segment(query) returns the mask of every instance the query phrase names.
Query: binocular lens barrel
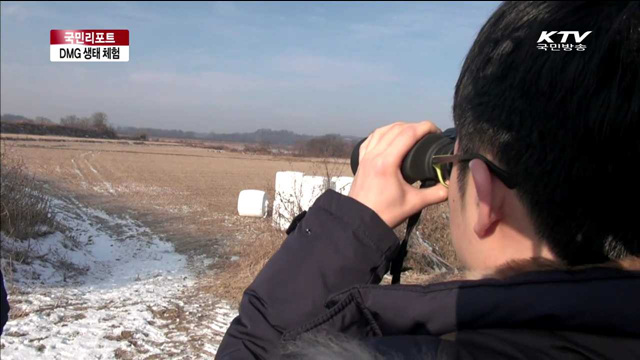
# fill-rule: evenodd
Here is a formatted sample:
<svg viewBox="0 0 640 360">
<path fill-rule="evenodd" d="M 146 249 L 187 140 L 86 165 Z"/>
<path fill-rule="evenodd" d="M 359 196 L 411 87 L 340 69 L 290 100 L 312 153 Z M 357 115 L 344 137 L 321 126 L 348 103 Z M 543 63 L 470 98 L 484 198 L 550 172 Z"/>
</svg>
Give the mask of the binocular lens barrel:
<svg viewBox="0 0 640 360">
<path fill-rule="evenodd" d="M 417 142 L 407 154 L 403 160 L 401 167 L 401 172 L 404 179 L 407 183 L 412 184 L 418 181 L 434 185 L 439 182 L 438 176 L 432 162 L 433 156 L 438 155 L 448 155 L 453 154 L 456 134 L 454 128 L 450 128 L 442 133 L 435 133 L 427 135 Z M 355 176 L 359 162 L 359 149 L 366 138 L 360 141 L 355 147 L 351 156 L 351 169 Z M 441 169 L 447 172 L 452 168 L 449 165 Z M 449 173 L 444 175 L 448 177 Z"/>
</svg>

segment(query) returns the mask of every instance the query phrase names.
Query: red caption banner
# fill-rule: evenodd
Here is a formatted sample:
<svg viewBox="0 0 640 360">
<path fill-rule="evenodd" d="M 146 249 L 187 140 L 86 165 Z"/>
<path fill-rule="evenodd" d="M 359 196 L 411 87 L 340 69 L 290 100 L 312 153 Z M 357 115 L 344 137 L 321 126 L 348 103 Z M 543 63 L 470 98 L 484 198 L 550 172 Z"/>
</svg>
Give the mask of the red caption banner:
<svg viewBox="0 0 640 360">
<path fill-rule="evenodd" d="M 52 29 L 50 32 L 50 60 L 53 62 L 125 62 L 129 61 L 129 30 L 119 29 L 94 29 L 72 30 L 62 30 Z"/>
</svg>

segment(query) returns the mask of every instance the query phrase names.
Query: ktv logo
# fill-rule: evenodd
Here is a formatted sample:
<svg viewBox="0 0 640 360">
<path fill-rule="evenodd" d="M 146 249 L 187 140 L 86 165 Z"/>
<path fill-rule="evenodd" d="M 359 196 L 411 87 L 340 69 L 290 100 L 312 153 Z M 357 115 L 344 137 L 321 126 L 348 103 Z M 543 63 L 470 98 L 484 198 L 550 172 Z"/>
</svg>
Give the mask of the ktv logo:
<svg viewBox="0 0 640 360">
<path fill-rule="evenodd" d="M 580 44 L 586 37 L 592 33 L 592 31 L 586 31 L 581 35 L 579 31 L 542 31 L 537 43 L 538 44 L 537 48 L 545 51 L 549 50 L 554 51 L 570 51 L 574 50 L 581 51 L 586 51 L 586 45 Z M 551 37 L 555 35 L 556 41 L 558 37 L 561 34 L 562 36 L 558 44 Z M 572 35 L 574 42 L 567 43 Z"/>
<path fill-rule="evenodd" d="M 581 35 L 580 35 L 579 31 L 542 31 L 542 32 L 537 42 L 538 43 L 545 41 L 548 43 L 555 43 L 550 37 L 556 34 L 560 35 L 561 34 L 563 35 L 560 43 L 566 43 L 570 35 L 573 35 L 576 43 L 581 43 L 588 35 L 592 33 L 592 31 L 588 31 Z"/>
</svg>

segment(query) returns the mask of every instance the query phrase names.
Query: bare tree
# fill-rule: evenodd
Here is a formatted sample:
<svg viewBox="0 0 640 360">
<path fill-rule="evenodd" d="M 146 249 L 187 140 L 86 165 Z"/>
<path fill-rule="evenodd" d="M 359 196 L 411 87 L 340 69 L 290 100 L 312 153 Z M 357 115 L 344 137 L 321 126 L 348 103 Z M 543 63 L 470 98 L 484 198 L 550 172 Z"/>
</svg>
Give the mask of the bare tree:
<svg viewBox="0 0 640 360">
<path fill-rule="evenodd" d="M 303 143 L 296 144 L 296 148 L 298 155 L 303 156 L 326 158 L 347 158 L 350 156 L 353 145 L 349 142 L 344 140 L 340 135 L 332 134 L 328 134 L 323 136 L 313 138 Z"/>
<path fill-rule="evenodd" d="M 64 126 L 69 126 L 74 127 L 79 125 L 80 119 L 75 115 L 69 115 L 62 117 L 60 120 L 60 124 Z"/>
<path fill-rule="evenodd" d="M 106 113 L 102 112 L 97 112 L 93 114 L 92 114 L 90 118 L 91 120 L 91 125 L 94 129 L 99 130 L 103 130 L 107 129 L 108 125 L 108 118 Z"/>
<path fill-rule="evenodd" d="M 36 124 L 45 125 L 54 124 L 54 122 L 50 119 L 45 117 L 39 116 L 37 116 L 34 120 Z"/>
</svg>

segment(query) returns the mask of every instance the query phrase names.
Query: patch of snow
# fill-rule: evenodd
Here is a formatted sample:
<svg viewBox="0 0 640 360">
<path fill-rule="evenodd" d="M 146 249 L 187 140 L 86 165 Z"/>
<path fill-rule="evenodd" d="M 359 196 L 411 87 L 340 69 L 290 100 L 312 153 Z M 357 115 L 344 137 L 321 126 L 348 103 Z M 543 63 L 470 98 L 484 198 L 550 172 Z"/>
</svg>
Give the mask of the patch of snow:
<svg viewBox="0 0 640 360">
<path fill-rule="evenodd" d="M 140 193 L 156 195 L 165 194 L 177 194 L 179 193 L 169 188 L 164 187 L 160 187 L 152 185 L 147 185 L 135 183 L 126 183 L 121 185 L 115 186 L 116 191 L 122 193 Z"/>
<path fill-rule="evenodd" d="M 14 264 L 13 282 L 21 291 L 9 299 L 12 307 L 19 308 L 24 316 L 9 320 L 2 336 L 2 359 L 25 359 L 36 358 L 59 359 L 98 359 L 113 358 L 116 351 L 132 353 L 136 358 L 156 355 L 162 358 L 194 357 L 181 347 L 188 348 L 189 336 L 207 339 L 201 348 L 214 355 L 227 326 L 238 313 L 223 302 L 212 304 L 207 323 L 192 325 L 187 332 L 178 332 L 171 314 L 183 314 L 188 318 L 196 318 L 203 310 L 198 303 L 184 303 L 185 296 L 194 290 L 195 277 L 187 266 L 187 258 L 175 252 L 173 245 L 152 232 L 148 228 L 126 216 L 112 216 L 103 211 L 86 207 L 72 198 L 51 199 L 56 218 L 69 229 L 64 233 L 58 232 L 25 243 L 4 237 L 3 243 L 18 247 L 31 246 L 30 251 L 41 255 L 29 265 Z"/>
</svg>

